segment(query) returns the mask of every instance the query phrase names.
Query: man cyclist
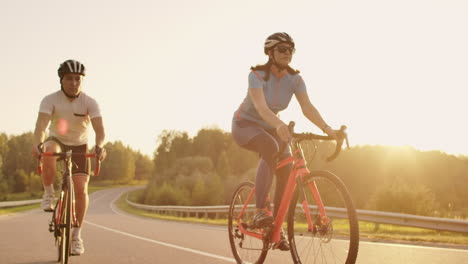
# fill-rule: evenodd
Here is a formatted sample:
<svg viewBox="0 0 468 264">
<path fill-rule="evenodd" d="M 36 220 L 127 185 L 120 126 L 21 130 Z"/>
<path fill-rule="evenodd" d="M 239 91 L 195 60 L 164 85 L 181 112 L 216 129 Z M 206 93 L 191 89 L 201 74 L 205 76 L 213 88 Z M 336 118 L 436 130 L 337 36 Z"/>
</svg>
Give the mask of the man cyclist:
<svg viewBox="0 0 468 264">
<path fill-rule="evenodd" d="M 41 150 L 49 152 L 62 152 L 70 150 L 83 153 L 88 151 L 87 140 L 88 129 L 90 122 L 95 132 L 95 150 L 98 157 L 101 161 L 105 159 L 106 153 L 103 147 L 105 138 L 104 126 L 99 106 L 95 100 L 82 91 L 82 84 L 85 73 L 85 65 L 75 60 L 67 60 L 61 64 L 58 70 L 58 75 L 60 79 L 61 89 L 44 97 L 41 102 L 34 132 L 34 144 L 32 148 L 32 155 L 37 158 Z M 84 246 L 81 237 L 82 224 L 89 204 L 88 191 L 89 174 L 90 170 L 89 159 L 77 156 L 72 158 L 73 163 L 77 165 L 73 167 L 72 176 L 75 188 L 76 213 L 79 227 L 73 229 L 71 255 L 80 255 L 84 253 Z M 42 175 L 44 193 L 41 206 L 44 211 L 51 212 L 54 208 L 54 177 L 56 173 L 56 164 L 58 157 L 42 157 L 43 166 Z M 48 138 L 45 131 L 50 122 Z"/>
<path fill-rule="evenodd" d="M 304 81 L 297 70 L 293 69 L 289 66 L 295 49 L 295 43 L 288 33 L 280 32 L 269 35 L 264 44 L 264 52 L 269 58 L 266 64 L 252 67 L 248 79 L 248 93 L 239 108 L 235 111 L 232 122 L 232 137 L 243 148 L 259 153 L 261 159 L 257 171 L 255 186 L 256 205 L 257 211 L 253 220 L 256 226 L 270 225 L 274 219 L 267 211 L 268 204 L 266 200 L 273 178 L 276 173 L 276 185 L 273 214 L 276 215 L 288 177 L 292 168 L 291 164 L 276 171 L 277 153 L 280 160 L 292 155 L 287 147 L 284 153 L 279 153 L 279 146 L 289 140 L 291 136 L 287 125 L 279 118 L 278 113 L 288 107 L 293 95 L 297 98 L 304 116 L 330 136 L 336 139 L 335 131 L 325 122 L 317 110 L 310 102 Z M 289 246 L 282 231 L 281 234 L 281 241 L 272 247 L 282 250 L 289 250 Z"/>
</svg>

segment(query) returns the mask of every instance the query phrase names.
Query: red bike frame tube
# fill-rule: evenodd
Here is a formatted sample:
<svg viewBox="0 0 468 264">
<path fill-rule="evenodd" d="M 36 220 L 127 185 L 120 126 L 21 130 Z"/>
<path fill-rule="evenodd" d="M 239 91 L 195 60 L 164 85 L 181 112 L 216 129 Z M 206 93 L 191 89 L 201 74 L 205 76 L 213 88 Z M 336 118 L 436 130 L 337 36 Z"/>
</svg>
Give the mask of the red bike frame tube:
<svg viewBox="0 0 468 264">
<path fill-rule="evenodd" d="M 297 160 L 293 157 L 289 157 L 278 163 L 277 169 L 285 166 L 290 163 L 294 163 L 294 167 L 289 176 L 277 214 L 274 223 L 274 228 L 272 234 L 272 243 L 278 242 L 280 239 L 281 226 L 284 221 L 289 206 L 288 201 L 291 201 L 293 193 L 296 187 L 296 178 L 299 177 L 301 178 L 310 173 L 306 166 L 305 160 L 301 158 Z M 319 209 L 322 222 L 326 224 L 327 218 L 323 203 L 316 185 L 314 181 L 308 184 L 308 185 Z M 241 218 L 245 211 L 249 202 L 254 194 L 256 188 L 253 188 L 242 208 L 237 220 L 238 226 L 242 233 L 262 240 L 262 234 L 248 231 L 241 225 Z M 310 215 L 309 205 L 305 198 L 302 202 L 304 212 L 305 212 L 309 230 L 313 231 L 313 221 Z"/>
<path fill-rule="evenodd" d="M 308 225 L 308 230 L 309 232 L 313 231 L 313 224 L 310 213 L 309 204 L 308 204 L 306 199 L 304 199 L 302 203 L 303 208 L 306 218 Z"/>
<path fill-rule="evenodd" d="M 323 202 L 320 195 L 317 187 L 315 182 L 313 180 L 310 184 L 309 182 L 309 187 L 313 195 L 320 213 L 322 223 L 327 223 L 327 218 Z"/>
<path fill-rule="evenodd" d="M 278 170 L 278 169 L 283 167 L 293 162 L 294 162 L 294 157 L 291 156 L 287 158 L 282 160 L 283 161 L 280 161 L 276 167 L 276 170 Z"/>
<path fill-rule="evenodd" d="M 58 209 L 55 216 L 56 223 L 60 223 L 62 211 L 62 203 L 64 195 L 64 193 L 62 190 L 60 196 L 59 200 L 58 205 L 57 204 Z"/>
<path fill-rule="evenodd" d="M 325 208 L 319 192 L 315 182 L 313 181 L 308 184 L 308 185 L 311 192 L 315 200 L 320 213 L 322 223 L 326 223 L 327 218 Z M 310 172 L 305 165 L 305 160 L 301 159 L 294 165 L 297 167 L 303 166 L 302 167 L 297 170 L 299 174 L 304 176 L 310 173 Z M 306 216 L 308 223 L 309 230 L 313 230 L 313 224 L 312 220 L 310 216 L 310 210 L 308 207 L 307 201 L 305 198 L 303 202 L 303 207 L 306 214 Z"/>
<path fill-rule="evenodd" d="M 251 232 L 245 229 L 243 225 L 240 223 L 242 223 L 241 218 L 243 216 L 248 205 L 255 192 L 255 186 L 251 191 L 247 199 L 244 203 L 243 207 L 237 219 L 237 225 L 238 227 L 241 231 L 241 233 L 257 238 L 261 240 L 263 237 L 261 233 Z"/>
<path fill-rule="evenodd" d="M 281 202 L 277 213 L 274 222 L 274 229 L 272 235 L 272 242 L 278 242 L 280 239 L 281 226 L 285 219 L 288 207 L 289 206 L 288 201 L 290 201 L 292 197 L 294 189 L 295 189 L 296 185 L 296 179 L 295 175 L 297 175 L 297 171 L 298 172 L 295 165 L 289 176 L 287 184 L 285 188 Z M 293 163 L 294 159 L 290 159 L 289 163 Z"/>
</svg>

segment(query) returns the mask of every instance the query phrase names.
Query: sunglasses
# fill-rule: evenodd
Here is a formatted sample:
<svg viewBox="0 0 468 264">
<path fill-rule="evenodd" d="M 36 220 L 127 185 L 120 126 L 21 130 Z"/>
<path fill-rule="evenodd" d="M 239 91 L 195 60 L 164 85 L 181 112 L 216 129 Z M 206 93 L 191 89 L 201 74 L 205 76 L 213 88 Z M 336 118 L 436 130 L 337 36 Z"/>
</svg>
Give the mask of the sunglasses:
<svg viewBox="0 0 468 264">
<path fill-rule="evenodd" d="M 275 48 L 278 52 L 282 53 L 286 53 L 286 51 L 289 51 L 290 54 L 294 54 L 295 52 L 295 48 L 291 47 L 278 46 Z"/>
</svg>

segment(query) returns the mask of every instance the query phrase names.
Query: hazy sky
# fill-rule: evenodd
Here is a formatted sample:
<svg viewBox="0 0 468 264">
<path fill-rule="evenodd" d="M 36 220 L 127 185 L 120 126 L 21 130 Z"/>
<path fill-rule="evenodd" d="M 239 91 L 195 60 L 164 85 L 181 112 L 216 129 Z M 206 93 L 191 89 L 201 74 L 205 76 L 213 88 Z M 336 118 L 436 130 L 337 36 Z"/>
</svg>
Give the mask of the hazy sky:
<svg viewBox="0 0 468 264">
<path fill-rule="evenodd" d="M 199 0 L 67 1 L 1 0 L 0 5 L 0 78 L 0 133 L 17 134 L 33 130 L 40 101 L 46 95 L 60 88 L 56 70 L 61 62 L 70 58 L 81 60 L 87 67 L 83 90 L 98 100 L 101 107 L 109 141 L 119 140 L 148 155 L 155 150 L 157 137 L 164 129 L 187 131 L 192 136 L 201 128 L 214 125 L 229 132 L 232 115 L 246 94 L 249 67 L 267 61 L 263 53 L 263 42 L 270 33 L 281 31 L 289 32 L 296 41 L 297 50 L 291 66 L 300 69 L 312 101 L 331 126 L 348 125 L 351 144 L 409 145 L 424 150 L 436 149 L 455 154 L 468 154 L 467 96 L 468 80 L 468 2 L 463 0 L 362 0 L 246 1 Z M 296 120 L 299 130 L 320 131 L 303 118 L 294 99 L 289 109 L 282 114 L 283 121 Z M 91 134 L 90 145 L 95 144 Z"/>
</svg>

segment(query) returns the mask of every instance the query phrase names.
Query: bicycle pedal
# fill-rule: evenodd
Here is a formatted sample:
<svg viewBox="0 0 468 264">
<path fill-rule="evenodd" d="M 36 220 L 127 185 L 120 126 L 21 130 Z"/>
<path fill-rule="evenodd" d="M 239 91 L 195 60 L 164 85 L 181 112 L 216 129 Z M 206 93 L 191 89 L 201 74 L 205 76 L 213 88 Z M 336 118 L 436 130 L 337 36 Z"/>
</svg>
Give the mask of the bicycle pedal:
<svg viewBox="0 0 468 264">
<path fill-rule="evenodd" d="M 271 224 L 267 226 L 264 226 L 263 229 L 263 239 L 269 239 L 271 237 L 272 233 L 273 229 L 274 231 L 274 226 L 275 225 Z"/>
<path fill-rule="evenodd" d="M 49 225 L 49 230 L 48 228 L 49 232 L 54 232 L 55 231 L 54 226 L 52 222 L 50 222 Z"/>
</svg>

